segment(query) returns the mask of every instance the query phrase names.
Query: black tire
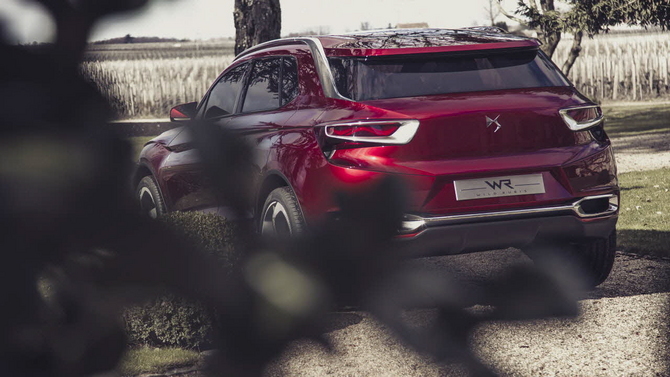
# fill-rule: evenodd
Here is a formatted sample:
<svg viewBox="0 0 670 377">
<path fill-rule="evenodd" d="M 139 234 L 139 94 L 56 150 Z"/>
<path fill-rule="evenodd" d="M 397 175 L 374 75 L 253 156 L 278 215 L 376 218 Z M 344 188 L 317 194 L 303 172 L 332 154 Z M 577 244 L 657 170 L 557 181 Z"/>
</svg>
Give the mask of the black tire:
<svg viewBox="0 0 670 377">
<path fill-rule="evenodd" d="M 616 231 L 613 231 L 608 237 L 587 242 L 579 243 L 567 243 L 563 244 L 551 243 L 536 245 L 523 250 L 538 266 L 548 268 L 554 268 L 557 260 L 562 261 L 573 267 L 584 278 L 584 282 L 588 288 L 592 288 L 604 282 L 609 275 L 612 269 L 616 253 Z"/>
<path fill-rule="evenodd" d="M 150 218 L 155 218 L 163 216 L 167 212 L 166 209 L 164 200 L 161 195 L 155 180 L 152 176 L 145 176 L 140 181 L 136 190 L 136 197 L 139 202 L 141 213 Z"/>
<path fill-rule="evenodd" d="M 574 250 L 574 258 L 579 267 L 587 274 L 587 283 L 592 287 L 599 285 L 605 281 L 611 272 L 615 258 L 616 252 L 616 231 L 612 231 L 609 237 L 603 239 L 599 239 L 588 243 L 576 244 Z"/>
<path fill-rule="evenodd" d="M 290 237 L 302 234 L 305 230 L 305 223 L 299 203 L 292 190 L 288 187 L 281 187 L 272 191 L 266 199 L 261 211 L 259 221 L 259 231 L 261 235 L 268 237 Z"/>
</svg>

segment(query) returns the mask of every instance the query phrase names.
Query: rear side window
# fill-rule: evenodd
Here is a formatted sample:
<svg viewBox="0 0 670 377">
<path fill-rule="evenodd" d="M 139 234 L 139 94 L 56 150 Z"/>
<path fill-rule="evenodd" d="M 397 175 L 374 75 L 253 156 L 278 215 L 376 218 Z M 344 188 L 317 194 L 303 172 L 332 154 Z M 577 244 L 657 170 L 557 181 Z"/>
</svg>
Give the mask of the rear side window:
<svg viewBox="0 0 670 377">
<path fill-rule="evenodd" d="M 280 107 L 280 98 L 279 94 L 281 58 L 273 58 L 269 59 L 255 60 L 244 100 L 242 112 L 252 112 L 276 109 Z"/>
<path fill-rule="evenodd" d="M 349 58 L 330 58 L 329 60 L 338 91 L 344 96 L 357 101 L 390 98 L 469 92 L 538 87 L 569 86 L 568 82 L 544 54 L 535 49 L 509 52 L 485 53 L 480 52 L 467 54 L 418 55 L 397 57 Z"/>
<path fill-rule="evenodd" d="M 296 61 L 294 57 L 284 57 L 282 64 L 282 95 L 281 104 L 282 106 L 290 102 L 297 97 L 298 93 L 298 76 L 297 65 Z"/>
<path fill-rule="evenodd" d="M 298 91 L 298 77 L 297 64 L 294 57 L 275 57 L 275 58 L 255 60 L 245 95 L 242 111 L 245 113 L 250 112 L 274 110 L 290 102 L 297 97 Z"/>
<path fill-rule="evenodd" d="M 248 64 L 245 63 L 233 69 L 225 74 L 215 85 L 210 92 L 206 107 L 204 114 L 204 119 L 210 119 L 227 115 L 234 113 L 236 101 L 242 88 L 243 80 Z"/>
</svg>

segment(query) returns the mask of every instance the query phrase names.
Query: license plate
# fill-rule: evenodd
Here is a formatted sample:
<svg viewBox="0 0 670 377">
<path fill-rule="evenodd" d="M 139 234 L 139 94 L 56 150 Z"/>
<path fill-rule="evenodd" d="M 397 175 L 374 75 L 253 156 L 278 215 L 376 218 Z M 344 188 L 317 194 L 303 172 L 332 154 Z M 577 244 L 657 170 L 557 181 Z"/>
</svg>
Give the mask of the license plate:
<svg viewBox="0 0 670 377">
<path fill-rule="evenodd" d="M 542 174 L 529 174 L 525 175 L 504 176 L 479 179 L 462 180 L 454 181 L 454 185 L 456 194 L 457 201 L 497 197 L 514 196 L 532 194 L 540 194 L 545 193 L 545 189 L 543 181 Z"/>
</svg>

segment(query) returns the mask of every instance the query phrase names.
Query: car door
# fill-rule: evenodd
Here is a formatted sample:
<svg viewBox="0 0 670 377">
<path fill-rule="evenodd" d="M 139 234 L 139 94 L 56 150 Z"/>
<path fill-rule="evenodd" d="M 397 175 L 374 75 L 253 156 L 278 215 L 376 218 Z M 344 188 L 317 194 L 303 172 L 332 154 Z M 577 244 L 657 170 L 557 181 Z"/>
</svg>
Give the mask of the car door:
<svg viewBox="0 0 670 377">
<path fill-rule="evenodd" d="M 168 188 L 169 210 L 216 210 L 218 206 L 210 186 L 206 181 L 197 151 L 193 146 L 191 132 L 187 129 L 177 136 L 168 146 L 172 153 L 166 159 L 159 175 L 163 181 L 164 187 Z M 229 118 L 236 113 L 248 69 L 250 63 L 242 63 L 230 69 L 212 86 L 199 105 L 197 119 L 204 120 L 203 126 L 225 126 Z"/>
<path fill-rule="evenodd" d="M 295 58 L 290 56 L 276 56 L 267 58 L 260 58 L 253 61 L 248 80 L 242 93 L 240 104 L 240 113 L 229 117 L 225 126 L 240 133 L 248 144 L 254 149 L 250 169 L 252 170 L 255 187 L 258 187 L 267 169 L 268 155 L 279 146 L 291 142 L 283 139 L 285 128 L 289 120 L 296 110 L 296 106 L 292 102 L 297 95 L 297 64 Z"/>
</svg>

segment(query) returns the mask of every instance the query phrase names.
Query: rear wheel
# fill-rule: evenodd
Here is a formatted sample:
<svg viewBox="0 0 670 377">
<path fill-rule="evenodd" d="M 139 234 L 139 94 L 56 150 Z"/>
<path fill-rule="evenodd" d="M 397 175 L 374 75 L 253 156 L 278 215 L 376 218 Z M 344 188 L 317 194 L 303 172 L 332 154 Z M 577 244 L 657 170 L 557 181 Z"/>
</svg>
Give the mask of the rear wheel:
<svg viewBox="0 0 670 377">
<path fill-rule="evenodd" d="M 151 176 L 145 176 L 140 181 L 137 187 L 136 196 L 140 205 L 140 209 L 142 214 L 154 219 L 163 215 L 166 213 L 166 209 L 165 204 L 158 187 L 153 177 Z"/>
<path fill-rule="evenodd" d="M 606 238 L 596 240 L 588 243 L 584 243 L 575 245 L 574 254 L 574 258 L 579 267 L 587 274 L 587 280 L 590 286 L 594 287 L 604 282 L 611 272 L 615 258 L 616 250 L 616 231 L 614 231 Z"/>
<path fill-rule="evenodd" d="M 616 253 L 616 231 L 613 231 L 608 237 L 581 243 L 571 243 L 560 245 L 556 248 L 556 244 L 540 246 L 535 246 L 523 251 L 538 264 L 545 264 L 546 261 L 551 268 L 551 263 L 556 262 L 547 253 L 557 252 L 560 259 L 565 259 L 567 263 L 575 267 L 585 279 L 589 287 L 594 287 L 604 282 L 609 275 L 612 269 Z"/>
<path fill-rule="evenodd" d="M 260 231 L 262 235 L 272 237 L 289 237 L 297 235 L 303 232 L 305 227 L 304 220 L 300 206 L 292 190 L 288 187 L 281 187 L 272 191 L 268 196 L 265 202 L 261 213 L 260 224 Z"/>
</svg>

